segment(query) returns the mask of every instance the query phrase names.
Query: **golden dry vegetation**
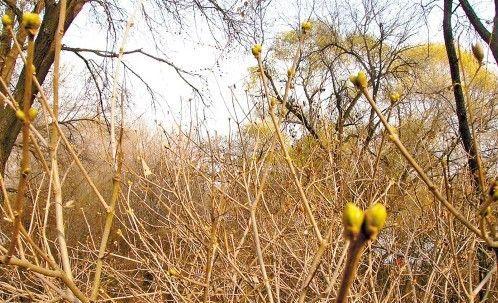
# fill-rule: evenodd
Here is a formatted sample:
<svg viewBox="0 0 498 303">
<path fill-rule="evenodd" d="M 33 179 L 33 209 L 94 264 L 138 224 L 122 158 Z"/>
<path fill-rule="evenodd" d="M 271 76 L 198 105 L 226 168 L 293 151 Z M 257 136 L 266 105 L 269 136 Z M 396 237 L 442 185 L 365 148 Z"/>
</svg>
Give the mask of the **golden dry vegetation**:
<svg viewBox="0 0 498 303">
<path fill-rule="evenodd" d="M 136 120 L 120 95 L 118 69 L 110 76 L 113 87 L 105 114 L 64 124 L 60 116 L 80 110 L 75 106 L 69 110 L 59 107 L 69 101 L 58 95 L 65 87 L 60 78 L 61 41 L 65 19 L 72 18 L 78 1 L 64 0 L 35 5 L 32 13 L 18 15 L 15 2 L 4 5 L 2 59 L 0 132 L 3 166 L 0 232 L 0 301 L 5 302 L 458 302 L 498 302 L 498 183 L 497 176 L 498 113 L 496 64 L 492 56 L 494 39 L 470 46 L 445 35 L 445 43 L 409 43 L 410 27 L 399 20 L 383 25 L 380 36 L 368 28 L 375 25 L 375 18 L 348 15 L 360 29 L 349 33 L 334 26 L 334 21 L 311 19 L 276 36 L 272 43 L 256 43 L 244 49 L 254 61 L 247 71 L 244 96 L 233 96 L 233 111 L 251 105 L 230 122 L 230 130 L 220 135 L 193 119 L 190 123 L 151 127 L 150 121 Z M 50 75 L 38 52 L 50 27 L 54 63 Z M 444 19 L 447 23 L 452 1 L 444 0 Z M 122 48 L 110 58 L 120 63 L 126 50 Z M 129 20 L 122 32 L 133 27 Z M 362 13 L 376 17 L 374 10 Z"/>
</svg>

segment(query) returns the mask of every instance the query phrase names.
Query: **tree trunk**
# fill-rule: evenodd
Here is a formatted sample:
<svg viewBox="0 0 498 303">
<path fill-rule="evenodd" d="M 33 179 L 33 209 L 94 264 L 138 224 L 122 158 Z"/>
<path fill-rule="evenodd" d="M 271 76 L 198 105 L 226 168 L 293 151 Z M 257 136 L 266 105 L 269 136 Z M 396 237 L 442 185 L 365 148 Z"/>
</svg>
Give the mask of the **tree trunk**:
<svg viewBox="0 0 498 303">
<path fill-rule="evenodd" d="M 467 116 L 467 112 L 463 90 L 461 82 L 457 53 L 455 48 L 451 22 L 452 10 L 452 0 L 444 0 L 443 30 L 445 45 L 449 63 L 457 114 L 459 126 L 459 134 L 467 156 L 468 164 L 471 175 L 473 185 L 480 198 L 483 189 L 479 180 L 479 167 L 476 147 L 473 142 Z M 484 245 L 480 243 L 475 247 L 478 264 L 478 276 L 480 281 L 484 278 L 488 269 L 487 258 Z M 486 291 L 485 287 L 478 293 L 479 301 L 483 301 Z"/>
<path fill-rule="evenodd" d="M 479 187 L 477 154 L 474 144 L 473 146 L 471 132 L 467 116 L 467 112 L 463 90 L 461 83 L 458 61 L 458 57 L 455 48 L 451 22 L 452 8 L 452 0 L 444 0 L 443 32 L 445 44 L 450 70 L 454 95 L 459 128 L 459 134 L 465 151 L 467 155 L 468 165 L 473 178 L 474 186 Z"/>
<path fill-rule="evenodd" d="M 43 21 L 36 39 L 34 62 L 36 72 L 36 76 L 40 84 L 43 83 L 54 61 L 54 42 L 59 16 L 59 5 L 52 2 L 46 4 Z M 0 169 L 3 174 L 5 171 L 5 167 L 22 125 L 21 121 L 17 119 L 13 110 L 8 107 L 0 111 Z M 64 31 L 65 33 L 83 7 L 86 1 L 82 0 L 73 0 L 68 2 L 68 6 Z M 15 88 L 14 95 L 17 102 L 21 102 L 24 92 L 24 86 L 25 68 L 23 68 Z M 33 86 L 32 102 L 38 91 Z"/>
</svg>

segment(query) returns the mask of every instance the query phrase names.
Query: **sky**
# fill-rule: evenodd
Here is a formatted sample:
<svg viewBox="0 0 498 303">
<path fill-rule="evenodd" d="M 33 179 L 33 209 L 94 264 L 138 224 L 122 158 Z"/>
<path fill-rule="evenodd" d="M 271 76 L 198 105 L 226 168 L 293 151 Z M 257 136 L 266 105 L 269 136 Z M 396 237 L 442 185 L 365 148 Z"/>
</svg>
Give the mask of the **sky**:
<svg viewBox="0 0 498 303">
<path fill-rule="evenodd" d="M 205 105 L 198 100 L 192 101 L 193 91 L 169 66 L 138 54 L 126 55 L 123 61 L 141 76 L 157 94 L 157 100 L 152 107 L 152 99 L 143 85 L 135 78 L 128 87 L 133 93 L 130 101 L 134 104 L 128 115 L 130 121 L 139 118 L 151 126 L 157 122 L 168 128 L 175 128 L 176 123 L 188 124 L 191 114 L 190 105 L 195 108 L 195 117 L 204 121 L 206 128 L 224 134 L 228 129 L 228 119 L 233 113 L 231 100 L 233 95 L 245 105 L 245 95 L 244 88 L 249 77 L 248 68 L 255 65 L 255 61 L 250 52 L 248 45 L 233 44 L 225 48 L 223 37 L 210 32 L 202 21 L 186 20 L 186 25 L 181 32 L 172 30 L 161 32 L 161 41 L 166 41 L 164 52 L 169 60 L 183 69 L 202 75 L 202 81 L 194 79 L 193 84 L 203 92 Z M 313 19 L 312 9 L 325 11 L 331 7 L 318 7 L 313 3 L 299 0 L 295 2 L 276 0 L 270 2 L 265 19 L 265 45 L 271 44 L 271 37 L 280 32 L 288 30 L 309 16 Z M 63 43 L 68 46 L 104 50 L 109 48 L 105 31 L 92 20 L 92 14 L 88 7 L 78 17 L 64 38 Z M 420 24 L 419 30 L 412 39 L 411 43 L 441 42 L 443 38 L 441 29 L 442 13 L 436 1 L 436 5 L 426 19 L 426 24 Z M 145 23 L 141 18 L 136 16 L 125 49 L 129 50 L 140 49 L 164 58 L 166 56 L 158 53 Z M 63 71 L 76 74 L 85 69 L 83 62 L 71 52 L 63 52 Z M 476 7 L 479 13 L 488 18 L 492 15 L 489 9 L 492 5 L 491 1 L 477 2 Z M 124 0 L 127 17 L 121 22 L 126 24 L 126 19 L 133 15 L 136 7 Z M 75 92 L 86 94 L 73 85 L 67 85 L 68 95 Z M 123 33 L 122 29 L 118 34 L 118 45 L 122 39 Z M 392 1 L 393 5 L 402 6 L 402 1 Z M 213 37 L 219 39 L 221 43 L 215 44 Z M 126 77 L 133 78 L 128 72 Z"/>
<path fill-rule="evenodd" d="M 222 99 L 227 98 L 230 92 L 229 86 L 242 87 L 248 76 L 247 69 L 255 61 L 245 50 L 241 52 L 221 52 L 219 46 L 213 43 L 212 34 L 202 27 L 189 27 L 182 34 L 168 32 L 164 33 L 162 39 L 167 41 L 167 57 L 157 52 L 143 20 L 136 18 L 126 44 L 125 51 L 141 49 L 156 56 L 167 59 L 184 70 L 199 74 L 203 78 L 193 77 L 188 77 L 197 89 L 203 91 L 205 107 L 202 102 L 197 101 L 191 102 L 193 95 L 192 88 L 187 85 L 170 66 L 138 54 L 125 55 L 123 61 L 145 80 L 157 94 L 157 100 L 152 107 L 153 100 L 143 84 L 136 79 L 132 80 L 132 87 L 128 87 L 132 92 L 132 101 L 134 105 L 131 115 L 141 117 L 147 121 L 157 121 L 165 125 L 170 125 L 180 120 L 181 113 L 186 115 L 188 104 L 192 104 L 202 111 L 207 118 L 211 128 L 222 130 L 226 128 L 219 121 L 227 121 L 228 117 Z M 108 49 L 107 38 L 100 26 L 92 22 L 88 7 L 78 17 L 64 38 L 63 44 L 71 47 L 88 48 L 103 50 Z M 75 55 L 70 52 L 64 52 L 62 58 L 65 70 L 69 73 L 76 73 L 86 68 L 81 60 Z M 124 31 L 118 34 L 119 45 L 123 37 Z M 134 8 L 128 8 L 127 13 L 132 16 Z M 76 93 L 75 87 L 70 85 L 67 89 Z M 85 57 L 99 59 L 87 53 Z M 134 78 L 128 71 L 127 77 Z"/>
</svg>

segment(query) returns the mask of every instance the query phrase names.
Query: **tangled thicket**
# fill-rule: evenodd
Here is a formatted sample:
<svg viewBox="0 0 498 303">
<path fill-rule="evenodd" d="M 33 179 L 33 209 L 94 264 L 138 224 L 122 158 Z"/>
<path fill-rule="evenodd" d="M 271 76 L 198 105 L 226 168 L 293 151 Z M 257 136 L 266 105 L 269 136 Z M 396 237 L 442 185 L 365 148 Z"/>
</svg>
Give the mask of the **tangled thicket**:
<svg viewBox="0 0 498 303">
<path fill-rule="evenodd" d="M 498 125 L 497 76 L 493 68 L 487 68 L 477 44 L 471 51 L 458 49 L 463 82 L 452 86 L 443 44 L 398 46 L 379 42 L 374 35 L 341 34 L 325 22 L 304 21 L 300 29 L 281 34 L 271 51 L 257 43 L 250 51 L 256 59 L 247 84 L 247 100 L 233 99 L 235 113 L 243 102 L 255 105 L 235 119 L 226 135 L 215 134 L 201 124 L 175 125 L 170 129 L 126 123 L 123 102 L 112 105 L 110 132 L 104 120 L 82 121 L 67 130 L 55 123 L 58 113 L 58 69 L 54 71 L 54 97 L 37 90 L 37 103 L 32 104 L 30 94 L 17 101 L 2 81 L 1 98 L 22 124 L 23 138 L 19 138 L 1 183 L 2 193 L 0 232 L 0 301 L 13 302 L 307 302 L 421 302 L 496 302 L 498 298 L 498 242 L 497 203 L 498 199 L 497 162 Z M 461 121 L 453 99 L 454 86 L 463 87 L 472 138 L 474 159 L 461 144 Z M 34 15 L 25 15 L 21 27 L 28 32 L 26 87 L 39 85 L 32 69 L 34 40 L 40 22 L 28 22 Z M 2 18 L 8 33 L 13 36 L 12 19 Z M 355 73 L 369 61 L 371 70 Z M 309 103 L 304 105 L 295 100 L 304 95 Z M 473 170 L 470 159 L 477 161 L 477 170 Z"/>
</svg>

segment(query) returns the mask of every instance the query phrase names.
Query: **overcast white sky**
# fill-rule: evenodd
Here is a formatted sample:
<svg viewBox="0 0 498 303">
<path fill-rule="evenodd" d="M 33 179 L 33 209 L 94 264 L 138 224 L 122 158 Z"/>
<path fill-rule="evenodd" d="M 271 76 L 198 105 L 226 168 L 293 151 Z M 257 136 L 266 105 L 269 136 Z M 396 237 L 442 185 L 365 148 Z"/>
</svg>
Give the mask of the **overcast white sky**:
<svg viewBox="0 0 498 303">
<path fill-rule="evenodd" d="M 203 75 L 207 82 L 195 82 L 206 95 L 209 106 L 200 111 L 205 113 L 208 125 L 211 129 L 223 132 L 227 129 L 229 115 L 226 108 L 230 105 L 230 87 L 236 86 L 235 93 L 244 100 L 244 85 L 248 76 L 247 69 L 255 63 L 249 50 L 235 45 L 231 52 L 221 51 L 213 41 L 211 33 L 203 25 L 201 21 L 189 27 L 181 34 L 164 32 L 162 39 L 168 41 L 166 53 L 169 59 L 181 68 Z M 142 116 L 150 120 L 156 119 L 166 125 L 171 125 L 173 117 L 178 118 L 182 110 L 180 104 L 185 105 L 192 96 L 192 91 L 178 76 L 172 68 L 140 55 L 126 55 L 124 61 L 135 69 L 159 94 L 158 111 L 152 110 L 150 97 L 143 86 L 137 81 L 133 81 L 133 101 L 136 105 L 132 115 Z M 299 24 L 298 20 L 308 16 L 312 3 L 304 1 L 292 2 L 279 0 L 275 0 L 269 8 L 270 12 L 266 17 L 272 26 L 267 27 L 265 37 L 270 37 L 276 33 L 291 28 L 291 24 Z M 93 48 L 103 50 L 108 47 L 104 30 L 94 24 L 87 8 L 77 19 L 65 37 L 63 43 L 73 47 Z M 147 33 L 146 23 L 137 17 L 125 50 L 131 50 L 141 48 L 156 55 L 155 47 Z M 435 7 L 428 19 L 429 28 L 423 26 L 412 42 L 442 41 L 441 22 L 441 9 Z M 66 52 L 62 56 L 66 71 L 77 72 L 84 68 L 82 62 L 73 54 Z M 478 2 L 478 9 L 487 17 L 491 15 L 489 8 L 493 6 L 491 1 Z M 393 1 L 393 5 L 404 5 L 399 1 Z M 134 8 L 128 7 L 127 13 L 131 14 Z M 68 91 L 75 88 L 68 86 Z M 197 103 L 199 109 L 201 104 Z"/>
</svg>

